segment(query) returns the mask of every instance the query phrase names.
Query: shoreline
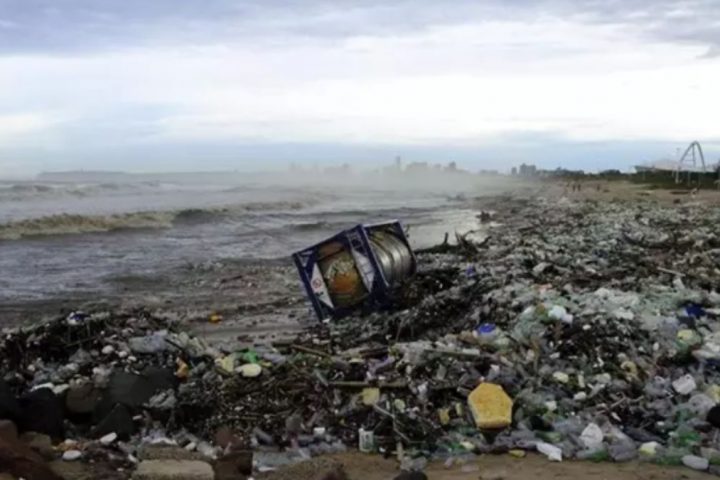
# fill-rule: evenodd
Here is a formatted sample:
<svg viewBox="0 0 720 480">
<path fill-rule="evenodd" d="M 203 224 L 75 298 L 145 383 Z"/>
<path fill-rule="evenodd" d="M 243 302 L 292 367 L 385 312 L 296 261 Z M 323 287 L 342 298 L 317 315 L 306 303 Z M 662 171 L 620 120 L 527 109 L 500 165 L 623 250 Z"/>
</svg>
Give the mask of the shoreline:
<svg viewBox="0 0 720 480">
<path fill-rule="evenodd" d="M 643 422 L 638 406 L 651 410 L 653 377 L 665 380 L 672 404 L 687 402 L 690 391 L 711 398 L 710 385 L 720 381 L 714 371 L 694 367 L 706 357 L 679 361 L 673 341 L 693 337 L 689 352 L 697 356 L 714 341 L 712 326 L 720 314 L 719 271 L 720 233 L 715 222 L 720 195 L 678 196 L 639 189 L 598 190 L 563 196 L 562 185 L 553 185 L 539 198 L 530 193 L 481 198 L 475 203 L 478 211 L 493 211 L 488 240 L 468 250 L 448 248 L 447 253 L 419 255 L 420 271 L 407 292 L 385 311 L 323 324 L 314 323 L 292 267 L 282 261 L 221 264 L 190 271 L 170 286 L 146 280 L 128 282 L 137 289 L 108 310 L 110 318 L 124 318 L 108 341 L 93 336 L 94 350 L 127 351 L 126 333 L 140 327 L 148 335 L 168 322 L 211 346 L 202 356 L 221 360 L 240 352 L 257 351 L 267 355 L 259 381 L 226 378 L 196 385 L 197 395 L 210 390 L 222 401 L 196 418 L 185 426 L 212 442 L 217 425 L 228 425 L 244 449 L 267 433 L 274 448 L 292 445 L 279 416 L 298 415 L 309 430 L 316 412 L 323 412 L 321 424 L 350 451 L 357 447 L 357 426 L 377 423 L 398 398 L 418 412 L 414 422 L 424 432 L 383 430 L 378 444 L 394 456 L 395 441 L 408 440 L 407 451 L 429 456 L 430 449 L 412 446 L 447 436 L 467 445 L 463 454 L 444 452 L 455 460 L 442 467 L 443 457 L 431 456 L 426 472 L 434 479 L 463 479 L 494 471 L 503 478 L 523 478 L 540 467 L 549 477 L 605 475 L 627 480 L 652 469 L 654 478 L 672 478 L 681 471 L 636 462 L 595 464 L 578 462 L 551 464 L 533 454 L 522 460 L 499 454 L 513 450 L 532 451 L 539 439 L 557 445 L 570 458 L 581 458 L 580 433 L 588 423 L 602 425 L 608 450 L 602 452 L 606 460 L 638 459 L 642 438 L 656 438 L 670 450 L 674 431 Z M 467 429 L 467 414 L 449 406 L 460 403 L 478 381 L 500 383 L 526 414 L 514 413 L 511 427 L 500 436 L 484 438 Z M 374 468 L 367 478 L 378 479 L 397 468 L 397 462 L 350 453 L 327 457 L 345 463 L 348 474 Z M 676 428 L 696 428 L 703 448 L 717 448 L 702 413 L 689 427 L 668 413 L 655 414 Z M 310 460 L 257 478 L 317 478 L 303 469 L 328 465 Z M 483 344 L 467 334 L 488 321 L 501 333 L 493 341 L 510 336 L 511 342 Z M 379 410 L 362 406 L 351 389 L 373 390 L 377 384 Z M 200 381 L 199 358 L 189 358 L 191 383 Z M 698 384 L 686 393 L 673 383 L 685 375 Z M 355 418 L 347 426 L 337 408 L 348 405 Z M 123 356 L 113 361 L 114 368 L 135 369 Z M 682 455 L 701 458 L 699 448 L 687 447 Z M 419 389 L 424 383 L 434 393 L 424 401 Z M 443 354 L 417 357 L 412 348 Z M 436 416 L 444 408 L 449 408 L 447 424 Z M 223 317 L 216 325 L 208 320 L 213 312 Z M 655 463 L 670 461 L 658 455 L 645 460 Z M 163 357 L 165 366 L 174 363 L 174 353 Z M 343 400 L 334 406 L 327 389 Z M 52 309 L 53 302 L 36 304 L 42 309 Z M 122 314 L 140 305 L 146 310 Z M 238 404 L 250 410 L 238 416 Z M 143 363 L 159 360 L 138 355 Z M 88 449 L 102 448 L 85 439 Z M 682 470 L 690 479 L 701 474 Z M 548 437 L 540 425 L 551 425 Z M 277 388 L 287 383 L 292 393 Z M 377 373 L 388 357 L 393 361 Z M 180 397 L 180 406 L 191 397 Z"/>
</svg>

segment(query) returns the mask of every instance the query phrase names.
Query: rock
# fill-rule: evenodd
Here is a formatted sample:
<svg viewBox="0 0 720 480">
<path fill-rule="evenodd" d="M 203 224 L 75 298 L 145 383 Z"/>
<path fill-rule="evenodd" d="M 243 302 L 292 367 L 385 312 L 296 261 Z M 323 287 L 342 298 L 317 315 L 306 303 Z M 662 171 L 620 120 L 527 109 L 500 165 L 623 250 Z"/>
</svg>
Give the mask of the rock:
<svg viewBox="0 0 720 480">
<path fill-rule="evenodd" d="M 0 379 L 0 419 L 5 419 L 10 420 L 16 423 L 19 421 L 20 415 L 20 405 L 7 383 Z"/>
<path fill-rule="evenodd" d="M 132 476 L 132 480 L 214 480 L 214 473 L 213 469 L 208 463 L 200 461 L 182 460 L 145 460 L 140 463 Z"/>
<path fill-rule="evenodd" d="M 544 455 L 551 461 L 555 461 L 559 462 L 562 461 L 562 450 L 559 448 L 551 444 L 543 442 L 537 442 L 536 447 L 538 452 Z"/>
<path fill-rule="evenodd" d="M 100 443 L 107 446 L 113 443 L 117 440 L 118 436 L 116 432 L 112 432 L 100 438 Z"/>
<path fill-rule="evenodd" d="M 687 374 L 683 376 L 672 382 L 672 385 L 676 392 L 685 395 L 690 393 L 696 389 L 697 385 L 692 375 Z"/>
<path fill-rule="evenodd" d="M 20 441 L 30 448 L 35 451 L 47 460 L 51 460 L 55 457 L 55 453 L 50 436 L 41 433 L 33 432 L 25 432 L 20 437 Z"/>
<path fill-rule="evenodd" d="M 706 416 L 706 421 L 716 428 L 720 428 L 720 405 L 716 405 L 711 408 L 708 412 Z"/>
<path fill-rule="evenodd" d="M 704 471 L 708 469 L 709 463 L 708 459 L 693 455 L 686 455 L 682 457 L 682 463 L 686 466 L 695 470 L 699 470 Z"/>
<path fill-rule="evenodd" d="M 569 381 L 569 376 L 567 373 L 561 372 L 557 372 L 553 373 L 553 379 L 558 382 L 564 384 L 568 383 Z"/>
<path fill-rule="evenodd" d="M 13 421 L 9 420 L 0 420 L 0 438 L 10 442 L 16 441 L 18 437 L 18 432 L 17 427 Z"/>
<path fill-rule="evenodd" d="M 82 456 L 82 452 L 78 450 L 68 450 L 63 453 L 62 458 L 65 461 L 74 461 L 80 459 Z"/>
<path fill-rule="evenodd" d="M 20 399 L 21 414 L 20 419 L 18 424 L 19 430 L 25 432 L 29 431 L 48 434 L 52 439 L 60 439 L 64 438 L 64 411 L 62 403 L 52 390 L 46 388 L 42 388 L 28 393 Z"/>
<path fill-rule="evenodd" d="M 109 355 L 113 353 L 114 353 L 115 349 L 112 345 L 106 345 L 101 351 L 103 355 Z"/>
<path fill-rule="evenodd" d="M 510 425 L 512 420 L 512 413 L 513 401 L 505 392 L 501 386 L 489 383 L 482 383 L 472 391 L 468 397 L 468 404 L 477 427 L 483 429 L 495 429 L 504 428 Z"/>
<path fill-rule="evenodd" d="M 216 480 L 235 480 L 240 475 L 250 476 L 252 473 L 252 465 L 253 455 L 252 451 L 244 451 L 240 452 L 234 452 L 223 457 L 216 461 L 214 465 L 215 475 Z"/>
<path fill-rule="evenodd" d="M 113 433 L 115 433 L 120 440 L 127 440 L 136 432 L 136 427 L 132 415 L 124 405 L 116 405 L 109 414 L 100 420 L 93 431 L 93 435 L 97 438 Z"/>
<path fill-rule="evenodd" d="M 598 449 L 602 446 L 603 442 L 604 435 L 601 429 L 598 425 L 594 423 L 590 423 L 583 431 L 580 437 L 580 441 L 586 448 L 591 450 Z"/>
<path fill-rule="evenodd" d="M 92 413 L 96 409 L 101 397 L 101 393 L 91 382 L 87 382 L 78 384 L 71 385 L 67 392 L 65 399 L 65 407 L 71 414 L 88 415 Z"/>
<path fill-rule="evenodd" d="M 624 462 L 629 461 L 637 457 L 637 450 L 634 444 L 629 440 L 624 441 L 618 441 L 612 444 L 608 448 L 608 452 L 610 456 L 614 461 L 619 462 Z"/>
<path fill-rule="evenodd" d="M 16 478 L 23 478 L 26 480 L 64 480 L 54 473 L 37 453 L 32 450 L 18 441 L 10 442 L 0 438 L 0 472 L 8 473 L 12 475 Z"/>
<path fill-rule="evenodd" d="M 102 400 L 100 408 L 110 410 L 117 403 L 133 409 L 138 409 L 147 402 L 157 393 L 164 390 L 174 389 L 176 381 L 172 370 L 153 367 L 146 369 L 141 375 L 122 371 L 114 371 L 109 378 L 108 388 Z"/>
</svg>

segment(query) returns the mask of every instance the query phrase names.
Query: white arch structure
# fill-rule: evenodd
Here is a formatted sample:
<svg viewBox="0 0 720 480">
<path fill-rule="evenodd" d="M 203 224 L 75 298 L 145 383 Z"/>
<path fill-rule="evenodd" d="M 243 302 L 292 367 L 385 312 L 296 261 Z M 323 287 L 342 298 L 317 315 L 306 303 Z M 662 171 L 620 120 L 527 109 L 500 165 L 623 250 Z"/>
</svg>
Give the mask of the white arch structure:
<svg viewBox="0 0 720 480">
<path fill-rule="evenodd" d="M 680 173 L 684 170 L 683 166 L 692 164 L 692 169 L 688 169 L 688 176 L 691 170 L 693 171 L 697 171 L 697 161 L 700 160 L 702 169 L 702 173 L 706 173 L 707 170 L 704 156 L 702 148 L 698 141 L 693 141 L 688 146 L 678 162 L 675 174 L 675 179 L 676 183 L 680 183 Z"/>
</svg>

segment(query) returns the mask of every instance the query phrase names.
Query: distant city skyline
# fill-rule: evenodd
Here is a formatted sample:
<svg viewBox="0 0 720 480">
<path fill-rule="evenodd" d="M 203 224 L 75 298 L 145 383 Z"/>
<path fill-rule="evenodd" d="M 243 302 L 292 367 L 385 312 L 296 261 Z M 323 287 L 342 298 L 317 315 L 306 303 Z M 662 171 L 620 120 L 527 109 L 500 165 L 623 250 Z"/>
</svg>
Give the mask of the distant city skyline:
<svg viewBox="0 0 720 480">
<path fill-rule="evenodd" d="M 530 161 L 542 168 L 600 170 L 609 168 L 627 170 L 640 163 L 669 157 L 695 139 L 701 142 L 711 163 L 720 158 L 720 129 L 716 126 L 720 97 L 720 33 L 712 26 L 720 21 L 720 5 L 712 0 L 610 0 L 606 2 L 550 0 L 431 1 L 227 0 L 132 0 L 99 2 L 91 0 L 0 0 L 0 178 L 35 174 L 41 171 L 82 169 L 144 171 L 282 169 L 291 162 L 324 165 L 352 162 L 362 168 L 380 167 L 398 155 L 410 161 L 438 163 L 456 162 L 463 168 L 509 170 L 511 166 Z"/>
</svg>

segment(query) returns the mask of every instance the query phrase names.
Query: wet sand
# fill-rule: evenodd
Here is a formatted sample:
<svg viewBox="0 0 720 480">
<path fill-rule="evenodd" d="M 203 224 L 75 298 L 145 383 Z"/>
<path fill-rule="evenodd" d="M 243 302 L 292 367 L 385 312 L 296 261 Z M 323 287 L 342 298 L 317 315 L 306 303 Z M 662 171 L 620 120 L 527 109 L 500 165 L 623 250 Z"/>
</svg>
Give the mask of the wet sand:
<svg viewBox="0 0 720 480">
<path fill-rule="evenodd" d="M 477 461 L 446 469 L 441 462 L 432 462 L 425 471 L 429 480 L 558 480 L 564 479 L 621 480 L 696 480 L 714 478 L 711 474 L 693 471 L 684 467 L 660 466 L 636 461 L 624 463 L 596 463 L 576 461 L 551 462 L 538 454 L 530 454 L 524 458 L 520 459 L 505 455 L 486 455 L 479 457 Z M 256 476 L 257 480 L 320 480 L 331 464 L 342 464 L 349 480 L 391 480 L 399 474 L 398 463 L 393 459 L 385 459 L 378 455 L 369 455 L 355 452 L 324 457 L 270 473 Z"/>
</svg>

